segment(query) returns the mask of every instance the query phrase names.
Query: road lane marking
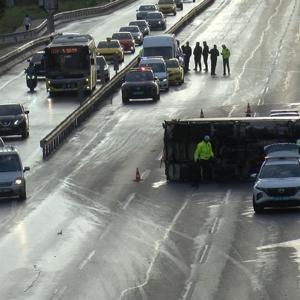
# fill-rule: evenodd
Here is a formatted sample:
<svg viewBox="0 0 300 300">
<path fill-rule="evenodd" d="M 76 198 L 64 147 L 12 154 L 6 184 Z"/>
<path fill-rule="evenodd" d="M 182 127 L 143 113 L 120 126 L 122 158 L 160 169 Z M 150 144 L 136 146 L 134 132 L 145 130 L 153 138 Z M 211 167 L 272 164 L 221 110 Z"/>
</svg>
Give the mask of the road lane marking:
<svg viewBox="0 0 300 300">
<path fill-rule="evenodd" d="M 5 83 L 1 86 L 0 85 L 0 90 L 4 88 L 12 82 L 17 79 L 21 77 L 24 73 L 24 71 L 23 71 L 16 76 Z"/>
<path fill-rule="evenodd" d="M 209 249 L 209 245 L 207 244 L 201 249 L 203 249 L 202 253 L 199 259 L 199 263 L 202 264 L 206 262 L 208 255 Z"/>
<path fill-rule="evenodd" d="M 217 217 L 216 217 L 212 226 L 210 230 L 211 235 L 212 234 L 215 234 L 217 231 L 220 221 L 221 220 Z"/>
<path fill-rule="evenodd" d="M 86 259 L 85 258 L 79 266 L 79 268 L 81 271 L 92 258 L 95 254 L 95 250 L 94 250 L 92 251 L 91 252 Z"/>
<path fill-rule="evenodd" d="M 132 193 L 127 197 L 126 201 L 123 206 L 123 209 L 126 210 L 129 205 L 134 199 L 136 195 L 136 193 Z"/>
<path fill-rule="evenodd" d="M 231 195 L 231 190 L 230 189 L 228 190 L 227 191 L 224 198 L 223 197 L 223 201 L 226 205 L 228 203 L 229 199 L 229 198 Z"/>
<path fill-rule="evenodd" d="M 182 212 L 184 211 L 186 207 L 189 202 L 189 199 L 187 199 L 178 211 L 174 217 L 172 221 L 168 227 L 166 228 L 165 233 L 161 239 L 156 241 L 155 244 L 154 250 L 154 254 L 151 260 L 148 268 L 146 272 L 145 280 L 141 283 L 135 286 L 124 289 L 121 293 L 119 299 L 121 299 L 130 291 L 137 290 L 135 289 L 140 289 L 147 285 L 149 281 L 151 273 L 157 258 L 159 256 L 161 245 L 166 241 L 169 236 L 169 233 L 174 230 L 173 229 Z"/>
<path fill-rule="evenodd" d="M 61 298 L 66 290 L 67 288 L 67 286 L 64 286 L 61 290 L 57 289 L 55 290 L 53 295 L 51 299 L 52 300 L 57 300 L 61 299 Z"/>
</svg>

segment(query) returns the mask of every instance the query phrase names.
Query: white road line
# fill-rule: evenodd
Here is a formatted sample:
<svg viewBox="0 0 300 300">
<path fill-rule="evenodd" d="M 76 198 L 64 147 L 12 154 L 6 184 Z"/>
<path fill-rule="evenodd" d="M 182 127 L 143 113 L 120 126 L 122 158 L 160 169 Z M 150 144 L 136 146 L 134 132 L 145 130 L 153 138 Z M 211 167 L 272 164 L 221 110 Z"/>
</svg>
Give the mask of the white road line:
<svg viewBox="0 0 300 300">
<path fill-rule="evenodd" d="M 151 172 L 151 170 L 150 169 L 146 169 L 141 175 L 141 179 L 143 179 L 143 180 L 147 179 Z"/>
<path fill-rule="evenodd" d="M 124 289 L 121 293 L 119 299 L 122 299 L 128 292 L 133 290 L 140 289 L 147 285 L 149 281 L 151 273 L 158 256 L 160 252 L 161 245 L 168 239 L 170 233 L 175 225 L 181 214 L 184 210 L 189 202 L 189 199 L 187 199 L 178 211 L 174 217 L 172 221 L 168 227 L 166 228 L 165 233 L 161 239 L 155 242 L 154 250 L 154 254 L 152 258 L 148 268 L 146 272 L 145 279 L 142 283 L 138 284 L 135 286 Z"/>
<path fill-rule="evenodd" d="M 231 190 L 230 189 L 228 190 L 227 191 L 223 199 L 223 201 L 226 205 L 228 202 L 229 198 L 231 195 Z"/>
<path fill-rule="evenodd" d="M 161 151 L 156 159 L 157 161 L 161 161 L 161 160 L 163 156 L 163 151 Z"/>
<path fill-rule="evenodd" d="M 67 286 L 65 286 L 60 290 L 56 289 L 54 292 L 54 294 L 52 298 L 50 299 L 54 300 L 58 300 L 61 299 L 61 298 L 66 290 L 67 288 Z"/>
<path fill-rule="evenodd" d="M 123 206 L 123 208 L 125 211 L 131 202 L 132 202 L 136 195 L 136 193 L 131 193 L 127 198 L 127 199 Z"/>
<path fill-rule="evenodd" d="M 200 264 L 203 264 L 205 261 L 206 260 L 209 247 L 207 243 L 204 247 L 204 249 L 200 258 L 199 261 Z"/>
<path fill-rule="evenodd" d="M 219 222 L 220 219 L 217 217 L 216 217 L 212 226 L 210 232 L 211 233 L 213 234 L 217 232 L 217 229 Z"/>
<path fill-rule="evenodd" d="M 79 269 L 82 270 L 85 266 L 91 259 L 95 254 L 95 250 L 91 251 L 91 252 L 86 259 L 85 258 L 79 266 Z"/>
<path fill-rule="evenodd" d="M 186 285 L 184 294 L 182 296 L 180 299 L 181 300 L 186 300 L 189 294 L 189 292 L 192 287 L 193 281 L 189 281 Z"/>
<path fill-rule="evenodd" d="M 0 90 L 4 88 L 9 84 L 20 77 L 24 74 L 24 71 L 22 71 L 22 72 L 13 78 L 11 79 L 1 86 L 0 85 Z"/>
</svg>

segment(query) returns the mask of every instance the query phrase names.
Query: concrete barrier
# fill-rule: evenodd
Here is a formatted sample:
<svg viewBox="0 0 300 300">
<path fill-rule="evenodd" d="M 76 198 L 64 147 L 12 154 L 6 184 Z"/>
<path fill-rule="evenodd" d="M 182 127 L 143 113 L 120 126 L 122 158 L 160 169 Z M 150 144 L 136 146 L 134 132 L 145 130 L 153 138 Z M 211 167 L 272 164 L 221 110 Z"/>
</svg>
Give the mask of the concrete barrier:
<svg viewBox="0 0 300 300">
<path fill-rule="evenodd" d="M 108 96 L 114 92 L 116 88 L 120 87 L 123 77 L 130 68 L 137 66 L 138 62 L 138 55 L 134 59 L 109 82 L 97 91 L 90 97 L 77 109 L 72 113 L 63 121 L 40 141 L 40 146 L 42 149 L 43 155 L 43 159 L 47 158 L 61 146 L 66 140 L 69 135 L 78 127 L 94 112 L 96 107 L 102 102 L 107 99 Z M 204 0 L 183 17 L 166 32 L 177 34 L 192 20 L 200 13 L 206 9 L 209 5 L 213 4 L 215 0 Z"/>
</svg>

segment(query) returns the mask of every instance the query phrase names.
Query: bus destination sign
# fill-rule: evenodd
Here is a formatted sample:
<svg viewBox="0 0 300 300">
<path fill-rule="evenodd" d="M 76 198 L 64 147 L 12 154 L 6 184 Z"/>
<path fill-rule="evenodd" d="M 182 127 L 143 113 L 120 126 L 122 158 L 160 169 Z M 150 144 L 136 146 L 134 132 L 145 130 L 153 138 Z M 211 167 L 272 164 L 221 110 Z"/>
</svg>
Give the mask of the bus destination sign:
<svg viewBox="0 0 300 300">
<path fill-rule="evenodd" d="M 51 54 L 73 54 L 78 53 L 78 48 L 74 47 L 57 47 L 49 49 L 51 50 Z"/>
</svg>

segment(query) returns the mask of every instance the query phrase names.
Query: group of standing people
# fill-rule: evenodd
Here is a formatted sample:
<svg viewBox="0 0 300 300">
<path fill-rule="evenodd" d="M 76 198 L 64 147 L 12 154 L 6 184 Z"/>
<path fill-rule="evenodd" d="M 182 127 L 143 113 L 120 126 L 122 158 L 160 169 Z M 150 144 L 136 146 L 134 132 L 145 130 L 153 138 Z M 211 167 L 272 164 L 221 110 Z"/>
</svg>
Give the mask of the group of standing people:
<svg viewBox="0 0 300 300">
<path fill-rule="evenodd" d="M 198 41 L 193 51 L 188 42 L 184 45 L 180 46 L 185 57 L 184 59 L 185 65 L 185 70 L 187 71 L 191 70 L 189 68 L 190 59 L 193 53 L 195 66 L 193 70 L 198 71 L 198 66 L 200 73 L 202 70 L 202 65 L 201 60 L 203 56 L 203 62 L 205 67 L 203 71 L 208 72 L 208 57 L 210 54 L 211 70 L 211 76 L 215 76 L 216 74 L 215 72 L 217 63 L 217 59 L 220 54 L 216 44 L 210 49 L 205 40 L 202 47 Z M 226 76 L 226 70 L 229 76 L 230 74 L 230 68 L 229 64 L 230 50 L 223 43 L 221 54 L 223 58 L 223 75 Z"/>
</svg>

